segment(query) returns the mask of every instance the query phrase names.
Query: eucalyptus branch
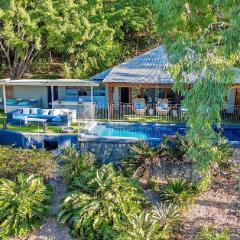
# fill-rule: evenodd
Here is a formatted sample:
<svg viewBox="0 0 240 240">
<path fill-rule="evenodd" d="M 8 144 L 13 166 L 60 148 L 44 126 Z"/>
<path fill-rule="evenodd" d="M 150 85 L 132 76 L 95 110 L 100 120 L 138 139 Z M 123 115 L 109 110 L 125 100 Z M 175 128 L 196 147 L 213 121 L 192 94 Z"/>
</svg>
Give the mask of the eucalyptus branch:
<svg viewBox="0 0 240 240">
<path fill-rule="evenodd" d="M 225 27 L 229 27 L 230 25 L 229 23 L 225 22 L 217 22 L 213 23 L 210 23 L 206 29 L 205 30 L 202 36 L 200 36 L 198 43 L 204 38 L 209 31 L 211 29 L 215 26 L 217 26 L 219 28 Z"/>
</svg>

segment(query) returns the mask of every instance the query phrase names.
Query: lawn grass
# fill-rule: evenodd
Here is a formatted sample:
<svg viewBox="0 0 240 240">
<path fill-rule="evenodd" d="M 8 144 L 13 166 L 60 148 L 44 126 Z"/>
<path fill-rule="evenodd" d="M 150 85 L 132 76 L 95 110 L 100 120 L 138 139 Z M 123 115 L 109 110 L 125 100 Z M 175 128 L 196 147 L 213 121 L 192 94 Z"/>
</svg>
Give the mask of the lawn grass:
<svg viewBox="0 0 240 240">
<path fill-rule="evenodd" d="M 20 132 L 37 133 L 41 133 L 44 131 L 43 126 L 42 124 L 33 124 L 26 126 L 19 126 L 8 124 L 7 127 L 7 129 L 14 131 Z M 48 126 L 48 130 L 47 133 L 52 134 L 56 133 L 60 133 L 62 126 Z M 6 116 L 3 111 L 4 110 L 0 110 L 0 128 L 3 128 L 3 125 L 6 121 Z M 78 130 L 78 125 L 77 123 L 73 123 L 71 127 L 73 127 L 76 133 Z"/>
</svg>

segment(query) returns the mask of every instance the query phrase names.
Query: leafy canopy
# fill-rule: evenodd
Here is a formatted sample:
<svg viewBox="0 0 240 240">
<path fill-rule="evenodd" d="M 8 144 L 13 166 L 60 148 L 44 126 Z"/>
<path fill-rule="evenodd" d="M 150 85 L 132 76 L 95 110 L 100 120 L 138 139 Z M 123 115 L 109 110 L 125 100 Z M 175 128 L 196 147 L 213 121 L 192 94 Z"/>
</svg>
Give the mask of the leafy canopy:
<svg viewBox="0 0 240 240">
<path fill-rule="evenodd" d="M 9 147 L 5 146 L 0 146 L 0 177 L 14 179 L 19 172 L 26 174 L 34 174 L 38 176 L 41 176 L 47 179 L 52 177 L 57 168 L 57 164 L 53 157 L 51 153 L 45 151 L 33 149 L 25 149 Z"/>
<path fill-rule="evenodd" d="M 0 50 L 7 62 L 11 78 L 17 79 L 21 78 L 33 61 L 38 56 L 45 58 L 53 55 L 60 59 L 61 63 L 66 62 L 63 66 L 63 76 L 67 78 L 75 77 L 82 78 L 86 78 L 90 75 L 111 66 L 134 49 L 138 48 L 140 42 L 135 39 L 142 40 L 144 46 L 150 44 L 150 33 L 155 31 L 154 19 L 155 15 L 155 7 L 150 2 L 146 4 L 144 0 L 119 1 L 115 0 L 108 1 L 104 0 L 79 1 L 69 0 L 58 1 L 48 0 L 38 1 L 24 0 L 0 0 Z"/>
<path fill-rule="evenodd" d="M 96 0 L 88 1 L 74 1 L 70 0 L 58 1 L 53 1 L 49 0 L 39 1 L 20 0 L 20 1 L 9 0 L 0 2 L 0 46 L 8 62 L 11 78 L 20 78 L 37 54 L 47 49 L 53 49 L 59 52 L 65 51 L 71 53 L 81 50 L 86 43 L 90 47 L 89 41 L 95 42 L 97 38 L 103 43 L 102 39 L 112 39 L 113 30 L 107 27 L 106 21 L 97 15 L 102 6 L 100 2 Z"/>
<path fill-rule="evenodd" d="M 240 34 L 240 12 L 239 1 L 233 0 L 205 0 L 201 1 L 187 0 L 154 0 L 159 8 L 158 22 L 159 24 L 159 30 L 167 47 L 169 53 L 171 64 L 171 73 L 175 80 L 175 90 L 181 92 L 185 97 L 183 104 L 188 110 L 187 115 L 187 123 L 190 128 L 188 132 L 188 137 L 190 144 L 188 153 L 196 162 L 200 170 L 206 170 L 211 162 L 218 158 L 221 153 L 218 148 L 214 143 L 218 143 L 220 135 L 215 133 L 212 127 L 213 123 L 218 126 L 221 124 L 220 110 L 225 106 L 229 88 L 233 83 L 236 78 L 236 74 L 235 67 L 239 66 Z M 189 82 L 194 81 L 194 83 L 190 89 Z"/>
</svg>

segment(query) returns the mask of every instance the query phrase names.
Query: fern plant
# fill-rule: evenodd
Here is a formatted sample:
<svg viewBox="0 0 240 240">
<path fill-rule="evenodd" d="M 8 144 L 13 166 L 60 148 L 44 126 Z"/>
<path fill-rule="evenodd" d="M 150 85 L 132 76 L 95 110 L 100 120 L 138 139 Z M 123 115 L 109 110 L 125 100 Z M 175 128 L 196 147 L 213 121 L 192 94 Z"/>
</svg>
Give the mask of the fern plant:
<svg viewBox="0 0 240 240">
<path fill-rule="evenodd" d="M 173 179 L 168 179 L 168 183 L 167 184 L 163 189 L 160 194 L 160 196 L 161 200 L 165 202 L 170 204 L 170 203 L 178 205 L 180 207 L 184 207 L 188 206 L 188 204 L 192 202 L 194 198 L 194 196 L 197 192 L 195 186 L 189 183 L 184 179 L 178 178 L 171 178 Z"/>
<path fill-rule="evenodd" d="M 30 231 L 41 225 L 49 209 L 49 206 L 52 195 L 52 192 L 45 186 L 42 177 L 35 177 L 34 175 L 26 176 L 22 174 L 18 174 L 15 181 L 4 179 L 0 179 L 0 238 L 12 236 L 25 236 Z"/>
<path fill-rule="evenodd" d="M 141 189 L 137 183 L 131 179 L 127 179 L 117 173 L 111 164 L 104 166 L 97 170 L 95 178 L 91 180 L 88 184 L 96 186 L 95 191 L 89 193 L 85 193 L 78 190 L 69 193 L 67 197 L 63 201 L 61 207 L 61 211 L 59 215 L 59 220 L 63 223 L 68 223 L 72 231 L 73 236 L 83 239 L 115 239 L 120 233 L 122 228 L 121 226 L 126 222 L 128 214 L 140 214 L 143 210 L 143 206 L 145 203 L 145 198 Z"/>
</svg>

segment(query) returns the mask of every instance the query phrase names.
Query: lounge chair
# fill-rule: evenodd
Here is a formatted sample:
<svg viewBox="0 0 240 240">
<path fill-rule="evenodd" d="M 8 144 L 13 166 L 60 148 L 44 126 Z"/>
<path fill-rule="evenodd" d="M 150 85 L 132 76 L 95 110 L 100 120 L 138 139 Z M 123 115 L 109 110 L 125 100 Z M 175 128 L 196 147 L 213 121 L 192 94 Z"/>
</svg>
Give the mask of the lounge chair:
<svg viewBox="0 0 240 240">
<path fill-rule="evenodd" d="M 144 115 L 146 113 L 147 107 L 145 101 L 145 99 L 143 98 L 136 98 L 138 99 L 134 99 L 133 102 L 133 110 L 135 114 Z"/>
<path fill-rule="evenodd" d="M 159 115 L 167 115 L 169 113 L 170 109 L 168 102 L 168 99 L 167 98 L 161 99 L 162 98 L 158 99 L 156 106 L 156 113 Z"/>
</svg>

